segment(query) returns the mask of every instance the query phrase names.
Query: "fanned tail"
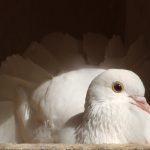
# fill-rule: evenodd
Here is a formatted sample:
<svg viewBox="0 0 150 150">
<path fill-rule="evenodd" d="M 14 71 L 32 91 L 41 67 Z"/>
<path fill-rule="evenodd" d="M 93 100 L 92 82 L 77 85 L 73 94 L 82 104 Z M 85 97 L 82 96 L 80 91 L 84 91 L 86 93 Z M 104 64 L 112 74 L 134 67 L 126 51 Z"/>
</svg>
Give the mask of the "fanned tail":
<svg viewBox="0 0 150 150">
<path fill-rule="evenodd" d="M 39 66 L 35 64 L 30 60 L 29 59 L 25 59 L 21 56 L 17 55 L 14 55 L 9 57 L 6 59 L 7 60 L 3 62 L 1 66 L 0 73 L 0 74 L 4 74 L 18 78 L 22 79 L 26 81 L 33 82 L 31 83 L 36 83 L 43 82 L 43 81 L 51 78 L 51 75 L 45 70 Z"/>
<path fill-rule="evenodd" d="M 14 77 L 6 75 L 0 75 L 0 100 L 3 101 L 9 100 L 12 101 L 12 100 L 15 101 L 16 97 L 16 92 L 19 86 L 28 87 L 30 89 L 31 89 L 36 85 L 30 82 L 26 81 L 25 81 L 21 79 Z"/>
</svg>

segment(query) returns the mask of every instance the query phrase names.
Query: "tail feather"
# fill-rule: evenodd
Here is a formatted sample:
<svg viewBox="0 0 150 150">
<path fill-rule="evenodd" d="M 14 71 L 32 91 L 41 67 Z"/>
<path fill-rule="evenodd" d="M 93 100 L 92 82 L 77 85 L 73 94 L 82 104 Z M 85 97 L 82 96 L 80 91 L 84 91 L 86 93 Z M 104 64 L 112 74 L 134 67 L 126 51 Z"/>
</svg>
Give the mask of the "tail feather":
<svg viewBox="0 0 150 150">
<path fill-rule="evenodd" d="M 149 48 L 147 44 L 146 45 L 146 41 L 145 38 L 141 36 L 142 37 L 140 37 L 131 45 L 130 46 L 128 50 L 127 55 L 125 58 L 128 68 L 131 69 L 135 71 L 137 70 L 141 67 L 142 67 L 144 63 L 148 60 L 149 60 L 150 57 L 149 52 Z"/>
<path fill-rule="evenodd" d="M 102 61 L 103 61 L 104 58 L 105 48 L 108 42 L 108 39 L 105 37 L 101 35 L 92 33 L 86 33 L 88 34 L 84 34 L 83 37 L 83 50 L 86 54 L 87 58 L 89 64 L 93 65 L 97 65 Z"/>
<path fill-rule="evenodd" d="M 47 71 L 35 64 L 30 60 L 29 59 L 25 59 L 22 57 L 18 55 L 15 55 L 8 57 L 6 61 L 2 63 L 0 71 L 0 74 L 6 74 L 10 76 L 13 76 L 17 78 L 21 78 L 21 79 L 35 83 L 43 82 L 43 81 L 51 78 L 51 76 Z"/>
<path fill-rule="evenodd" d="M 24 56 L 31 59 L 34 62 L 46 70 L 54 75 L 61 71 L 62 69 L 61 70 L 61 65 L 59 63 L 54 57 L 47 49 L 48 48 L 46 48 L 39 43 L 35 42 L 31 43 L 31 44 L 26 51 L 25 50 Z"/>
<path fill-rule="evenodd" d="M 33 113 L 33 114 L 30 112 L 34 112 L 34 108 L 31 109 L 31 104 L 29 103 L 31 100 L 30 96 L 32 95 L 37 86 L 50 79 L 51 79 L 51 75 L 46 71 L 37 65 L 33 63 L 33 62 L 18 55 L 14 55 L 14 56 L 8 58 L 2 65 L 0 72 L 0 100 L 3 101 L 10 100 L 15 102 L 16 109 L 16 118 L 19 120 L 15 122 L 18 123 L 20 130 L 21 137 L 22 137 L 24 142 L 38 142 L 42 140 L 44 135 L 45 140 L 48 136 L 49 137 L 48 131 L 46 131 L 50 129 L 46 128 L 45 127 L 45 126 L 39 123 L 37 119 L 38 114 Z M 43 130 L 48 135 L 43 134 Z"/>
<path fill-rule="evenodd" d="M 125 50 L 126 50 L 124 46 L 122 41 L 121 40 L 119 36 L 115 36 L 115 35 L 111 38 L 113 39 L 110 39 L 105 49 L 106 49 L 105 52 L 105 57 L 104 61 L 100 63 L 100 67 L 107 69 L 108 68 L 126 68 L 125 59 L 124 57 L 126 56 Z"/>
<path fill-rule="evenodd" d="M 44 142 L 48 143 L 52 141 L 53 137 L 51 135 L 51 128 L 45 124 L 49 120 L 45 120 L 44 122 L 39 121 L 38 119 L 38 115 L 40 115 L 40 111 L 38 112 L 35 111 L 32 107 L 30 103 L 30 96 L 29 92 L 27 92 L 25 88 L 19 88 L 17 93 L 18 93 L 17 97 L 16 108 L 16 115 L 19 127 L 19 129 L 21 136 L 23 140 L 23 142 L 27 142 L 34 143 Z"/>
<path fill-rule="evenodd" d="M 79 68 L 85 65 L 86 65 L 85 61 L 81 54 L 79 48 L 80 50 L 81 45 L 79 41 L 73 37 L 67 34 L 60 33 L 58 32 L 59 33 L 54 33 L 44 37 L 41 41 L 41 42 L 52 54 L 61 65 L 63 69 L 63 71 L 75 69 Z"/>
<path fill-rule="evenodd" d="M 0 75 L 0 100 L 3 101 L 10 100 L 14 100 L 16 96 L 16 91 L 18 87 L 18 86 L 29 87 L 27 88 L 31 89 L 36 85 L 30 82 L 26 81 L 25 81 L 21 79 L 14 77 L 6 75 Z"/>
</svg>

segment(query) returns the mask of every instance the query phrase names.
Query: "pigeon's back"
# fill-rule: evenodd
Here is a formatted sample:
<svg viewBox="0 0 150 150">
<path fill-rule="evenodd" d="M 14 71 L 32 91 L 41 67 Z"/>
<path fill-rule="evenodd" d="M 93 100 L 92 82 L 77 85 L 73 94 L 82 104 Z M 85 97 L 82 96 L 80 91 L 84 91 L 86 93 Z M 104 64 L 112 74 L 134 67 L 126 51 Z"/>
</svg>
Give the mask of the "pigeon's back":
<svg viewBox="0 0 150 150">
<path fill-rule="evenodd" d="M 92 69 L 88 68 L 90 69 L 84 69 L 73 71 L 68 72 L 55 77 L 52 79 L 50 83 L 45 97 L 46 105 L 47 103 L 46 108 L 43 104 L 43 109 L 42 109 L 45 115 L 46 113 L 49 118 L 48 118 L 53 124 L 56 128 L 60 128 L 68 119 L 74 115 L 79 114 L 77 113 L 83 112 L 84 108 L 85 99 L 87 90 L 90 84 L 94 77 L 96 77 L 96 76 L 104 71 L 103 69 Z M 36 103 L 40 104 L 39 103 L 35 98 L 35 103 Z"/>
</svg>

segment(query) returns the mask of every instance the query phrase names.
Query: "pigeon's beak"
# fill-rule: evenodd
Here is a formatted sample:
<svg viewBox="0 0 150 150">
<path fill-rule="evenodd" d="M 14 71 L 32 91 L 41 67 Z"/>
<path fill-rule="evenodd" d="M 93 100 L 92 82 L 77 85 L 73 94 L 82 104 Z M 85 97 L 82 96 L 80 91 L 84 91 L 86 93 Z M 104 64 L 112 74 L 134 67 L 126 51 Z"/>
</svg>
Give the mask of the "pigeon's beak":
<svg viewBox="0 0 150 150">
<path fill-rule="evenodd" d="M 129 97 L 133 99 L 132 105 L 133 104 L 139 107 L 145 111 L 149 113 L 150 113 L 150 106 L 147 102 L 145 97 L 135 96 L 131 96 Z"/>
</svg>

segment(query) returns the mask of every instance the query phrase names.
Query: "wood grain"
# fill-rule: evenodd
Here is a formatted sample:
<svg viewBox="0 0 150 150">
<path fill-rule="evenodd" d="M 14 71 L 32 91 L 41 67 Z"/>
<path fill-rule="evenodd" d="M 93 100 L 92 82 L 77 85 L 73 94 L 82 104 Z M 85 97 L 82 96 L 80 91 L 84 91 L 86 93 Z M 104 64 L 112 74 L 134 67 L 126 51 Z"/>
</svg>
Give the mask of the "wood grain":
<svg viewBox="0 0 150 150">
<path fill-rule="evenodd" d="M 31 149 L 38 150 L 150 150 L 150 145 L 133 145 L 135 144 L 127 145 L 122 145 L 112 144 L 108 145 L 104 144 L 100 145 L 85 145 L 79 144 L 73 145 L 57 144 L 0 144 L 0 149 L 7 150 L 13 149 L 18 150 L 22 149 L 23 150 Z"/>
</svg>

